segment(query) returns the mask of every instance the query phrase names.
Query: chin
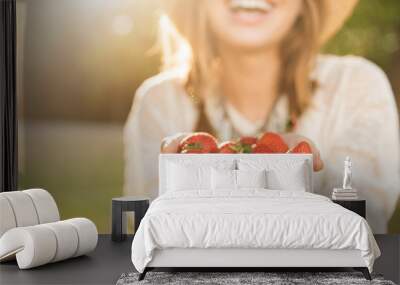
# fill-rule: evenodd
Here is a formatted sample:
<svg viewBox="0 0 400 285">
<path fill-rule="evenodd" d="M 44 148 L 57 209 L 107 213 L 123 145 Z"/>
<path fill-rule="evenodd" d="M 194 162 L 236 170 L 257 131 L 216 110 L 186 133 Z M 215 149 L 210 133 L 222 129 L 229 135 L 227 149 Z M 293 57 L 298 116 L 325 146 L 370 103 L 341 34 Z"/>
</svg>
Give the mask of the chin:
<svg viewBox="0 0 400 285">
<path fill-rule="evenodd" d="M 258 51 L 270 48 L 271 47 L 278 46 L 280 41 L 264 34 L 261 35 L 256 33 L 241 33 L 235 30 L 235 33 L 231 35 L 226 35 L 225 39 L 221 39 L 225 47 L 229 47 L 235 49 L 239 49 L 249 51 Z"/>
<path fill-rule="evenodd" d="M 301 1 L 295 0 L 278 1 L 274 0 L 223 0 L 213 2 L 207 6 L 207 11 L 211 27 L 217 39 L 224 43 L 227 46 L 253 49 L 257 49 L 279 45 L 280 41 L 286 36 L 299 14 L 301 7 Z"/>
</svg>

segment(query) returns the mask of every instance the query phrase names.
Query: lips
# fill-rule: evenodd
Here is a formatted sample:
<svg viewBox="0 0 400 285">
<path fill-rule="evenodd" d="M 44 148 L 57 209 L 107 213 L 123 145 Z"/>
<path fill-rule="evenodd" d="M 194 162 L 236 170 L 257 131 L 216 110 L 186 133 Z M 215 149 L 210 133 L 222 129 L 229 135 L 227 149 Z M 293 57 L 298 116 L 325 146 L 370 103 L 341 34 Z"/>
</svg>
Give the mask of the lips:
<svg viewBox="0 0 400 285">
<path fill-rule="evenodd" d="M 265 13 L 270 11 L 273 7 L 273 6 L 270 2 L 263 0 L 230 0 L 228 1 L 230 9 L 235 12 L 240 12 L 238 11 L 246 12 Z"/>
<path fill-rule="evenodd" d="M 274 7 L 274 4 L 269 0 L 227 0 L 228 7 L 231 13 L 232 18 L 235 23 L 242 25 L 249 26 L 253 26 L 261 23 L 266 20 L 268 16 Z"/>
</svg>

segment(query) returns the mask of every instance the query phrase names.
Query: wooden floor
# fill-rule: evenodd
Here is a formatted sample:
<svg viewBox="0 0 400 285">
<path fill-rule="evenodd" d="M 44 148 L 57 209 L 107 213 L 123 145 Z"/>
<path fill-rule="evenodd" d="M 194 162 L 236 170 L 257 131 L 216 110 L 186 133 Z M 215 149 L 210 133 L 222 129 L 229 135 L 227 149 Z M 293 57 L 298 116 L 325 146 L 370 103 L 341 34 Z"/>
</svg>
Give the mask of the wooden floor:
<svg viewBox="0 0 400 285">
<path fill-rule="evenodd" d="M 131 262 L 130 255 L 130 250 L 132 238 L 128 238 L 126 241 L 119 243 L 112 242 L 109 235 L 100 235 L 99 239 L 99 243 L 95 251 L 87 256 L 80 257 L 28 270 L 19 270 L 15 262 L 11 262 L 0 264 L 0 285 L 17 284 L 115 284 L 121 274 L 125 272 L 133 272 L 134 268 Z M 376 239 L 382 252 L 382 256 L 376 261 L 374 271 L 383 274 L 385 278 L 394 281 L 396 284 L 400 282 L 400 235 L 375 235 Z"/>
</svg>

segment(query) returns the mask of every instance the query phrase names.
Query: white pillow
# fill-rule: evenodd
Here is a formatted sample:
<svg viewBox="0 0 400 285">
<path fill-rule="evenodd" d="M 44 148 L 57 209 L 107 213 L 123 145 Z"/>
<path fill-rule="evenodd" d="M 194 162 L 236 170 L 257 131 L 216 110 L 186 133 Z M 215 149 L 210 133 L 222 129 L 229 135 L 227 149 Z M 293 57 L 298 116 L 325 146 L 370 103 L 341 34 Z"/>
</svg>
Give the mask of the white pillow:
<svg viewBox="0 0 400 285">
<path fill-rule="evenodd" d="M 272 160 L 245 160 L 240 159 L 238 162 L 238 166 L 239 170 L 260 170 L 265 169 L 267 172 L 267 188 L 274 190 L 307 191 L 305 190 L 310 189 L 308 179 L 309 175 L 307 166 L 306 164 L 307 162 L 303 160 L 286 159 Z"/>
<path fill-rule="evenodd" d="M 268 189 L 277 190 L 303 191 L 306 191 L 307 187 L 307 176 L 305 164 L 304 162 L 298 163 L 291 165 L 291 167 L 285 167 L 272 169 L 267 172 Z"/>
<path fill-rule="evenodd" d="M 212 168 L 211 173 L 211 188 L 214 190 L 222 189 L 229 190 L 236 190 L 236 170 L 226 169 L 220 169 Z"/>
<path fill-rule="evenodd" d="M 229 159 L 211 159 L 205 154 L 201 156 L 181 155 L 173 160 L 166 162 L 165 169 L 165 185 L 163 185 L 166 191 L 202 190 L 211 190 L 211 168 L 222 169 L 235 169 L 236 164 L 235 160 Z"/>
<path fill-rule="evenodd" d="M 267 188 L 267 181 L 266 170 L 252 170 L 248 171 L 244 170 L 238 170 L 218 169 L 212 168 L 211 173 L 211 186 L 213 190 L 238 190 L 242 188 Z"/>
<path fill-rule="evenodd" d="M 238 189 L 243 188 L 267 188 L 267 172 L 264 168 L 264 170 L 236 170 L 236 175 L 237 187 Z"/>
<path fill-rule="evenodd" d="M 167 187 L 168 191 L 181 191 L 198 189 L 211 189 L 211 167 L 202 167 L 190 165 L 183 165 L 181 164 L 169 163 L 168 168 Z"/>
</svg>

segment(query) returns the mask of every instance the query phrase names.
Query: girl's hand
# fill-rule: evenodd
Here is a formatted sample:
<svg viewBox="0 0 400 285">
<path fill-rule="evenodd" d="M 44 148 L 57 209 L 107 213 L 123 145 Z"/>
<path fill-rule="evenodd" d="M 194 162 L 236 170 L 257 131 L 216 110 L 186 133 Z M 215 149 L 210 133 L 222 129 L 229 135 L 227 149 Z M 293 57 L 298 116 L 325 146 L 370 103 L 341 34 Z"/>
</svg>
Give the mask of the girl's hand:
<svg viewBox="0 0 400 285">
<path fill-rule="evenodd" d="M 290 149 L 291 149 L 296 146 L 296 145 L 302 141 L 304 141 L 308 142 L 312 149 L 313 159 L 313 167 L 315 172 L 322 170 L 324 166 L 323 162 L 321 158 L 319 150 L 311 140 L 303 136 L 293 133 L 286 133 L 284 134 L 280 134 Z"/>
<path fill-rule="evenodd" d="M 160 152 L 163 153 L 177 153 L 179 148 L 179 144 L 181 140 L 189 134 L 190 133 L 178 133 L 175 135 L 166 137 L 162 140 Z"/>
<path fill-rule="evenodd" d="M 322 160 L 318 149 L 313 142 L 309 139 L 303 136 L 293 133 L 287 133 L 283 134 L 280 134 L 290 149 L 294 147 L 303 140 L 309 143 L 312 149 L 313 157 L 313 165 L 314 171 L 318 171 L 322 170 L 324 165 Z M 179 133 L 172 136 L 165 137 L 162 141 L 161 146 L 161 153 L 177 153 L 178 151 L 180 141 L 190 133 Z"/>
</svg>

